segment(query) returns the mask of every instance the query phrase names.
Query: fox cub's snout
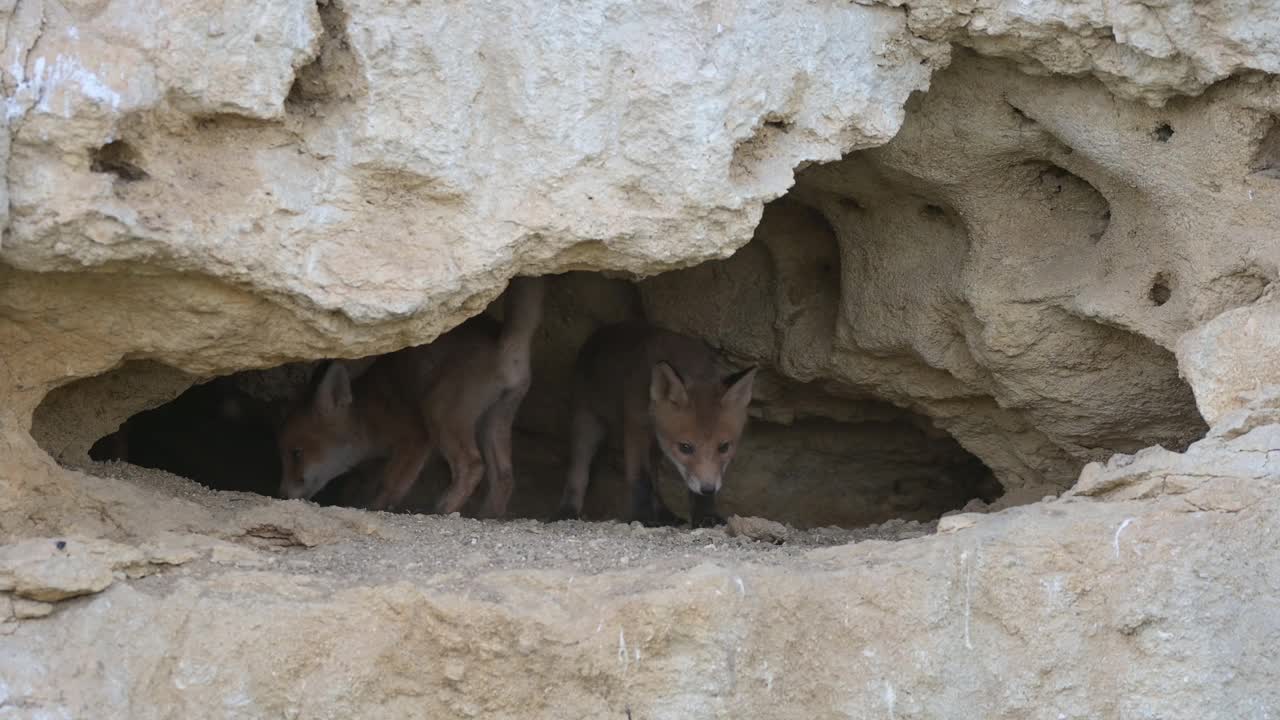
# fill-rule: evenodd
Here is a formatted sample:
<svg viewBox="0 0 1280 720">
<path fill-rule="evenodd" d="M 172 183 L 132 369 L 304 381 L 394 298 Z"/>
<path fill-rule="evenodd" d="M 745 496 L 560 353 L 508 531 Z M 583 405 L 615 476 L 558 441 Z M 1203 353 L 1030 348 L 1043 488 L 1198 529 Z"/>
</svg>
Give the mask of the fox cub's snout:
<svg viewBox="0 0 1280 720">
<path fill-rule="evenodd" d="M 350 377 L 344 366 L 339 363 L 332 363 L 321 369 L 320 380 L 313 393 L 287 419 L 279 431 L 278 442 L 282 472 L 280 495 L 290 499 L 308 499 L 313 497 L 335 478 L 353 468 L 360 459 L 350 416 L 352 393 Z"/>
</svg>

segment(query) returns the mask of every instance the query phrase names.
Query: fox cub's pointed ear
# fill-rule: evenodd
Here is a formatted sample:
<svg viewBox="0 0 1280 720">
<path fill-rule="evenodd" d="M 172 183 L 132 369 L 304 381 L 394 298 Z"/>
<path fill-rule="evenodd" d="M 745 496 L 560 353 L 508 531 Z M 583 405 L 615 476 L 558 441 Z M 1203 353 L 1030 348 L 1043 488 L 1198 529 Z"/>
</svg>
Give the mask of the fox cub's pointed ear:
<svg viewBox="0 0 1280 720">
<path fill-rule="evenodd" d="M 745 411 L 751 400 L 754 378 L 758 369 L 757 365 L 746 369 L 726 377 L 723 381 L 726 389 L 721 399 L 722 407 Z"/>
<path fill-rule="evenodd" d="M 352 401 L 352 393 L 349 373 L 344 365 L 340 362 L 333 362 L 326 368 L 318 386 L 314 399 L 315 408 L 321 413 L 330 414 L 342 411 L 349 407 Z"/>
<path fill-rule="evenodd" d="M 688 394 L 683 382 L 671 366 L 663 361 L 652 367 L 651 376 L 650 395 L 652 402 L 664 402 L 678 407 L 682 407 L 688 404 Z"/>
</svg>

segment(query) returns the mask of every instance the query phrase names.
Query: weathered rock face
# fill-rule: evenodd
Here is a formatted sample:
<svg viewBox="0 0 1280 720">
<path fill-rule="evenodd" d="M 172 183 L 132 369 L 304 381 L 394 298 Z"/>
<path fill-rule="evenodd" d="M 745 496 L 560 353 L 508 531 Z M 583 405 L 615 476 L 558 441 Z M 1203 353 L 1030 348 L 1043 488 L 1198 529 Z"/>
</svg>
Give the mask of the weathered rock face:
<svg viewBox="0 0 1280 720">
<path fill-rule="evenodd" d="M 0 140 L 0 534 L 0 712 L 102 716 L 875 717 L 1267 717 L 1280 711 L 1275 663 L 1280 394 L 1277 366 L 1280 187 L 1280 19 L 1238 3 L 777 3 L 401 4 L 342 0 L 220 4 L 0 1 L 5 131 Z M 173 398 L 199 377 L 320 357 L 356 357 L 425 341 L 488 305 L 510 276 L 572 270 L 650 277 L 636 287 L 590 274 L 558 279 L 523 425 L 532 456 L 556 475 L 566 376 L 575 345 L 597 323 L 638 312 L 709 339 L 735 363 L 762 364 L 755 440 L 726 506 L 803 525 L 931 515 L 963 503 L 962 484 L 929 484 L 930 473 L 978 458 L 1005 487 L 1004 507 L 1073 489 L 1058 500 L 931 525 L 849 534 L 790 531 L 779 549 L 720 534 L 387 516 L 208 491 L 165 474 L 84 461 L 90 445 L 131 415 Z"/>
<path fill-rule="evenodd" d="M 935 77 L 929 93 L 910 103 L 903 130 L 887 145 L 801 172 L 795 191 L 767 209 L 754 243 L 728 260 L 657 277 L 645 283 L 647 309 L 665 323 L 709 337 L 743 357 L 772 365 L 799 380 L 825 382 L 847 396 L 870 393 L 928 415 L 992 468 L 1008 488 L 1070 485 L 1083 463 L 1154 444 L 1183 447 L 1205 429 L 1173 354 L 1180 336 L 1229 309 L 1258 302 L 1280 271 L 1274 228 L 1280 213 L 1280 184 L 1249 165 L 1277 110 L 1277 87 L 1272 82 L 1234 81 L 1214 88 L 1202 103 L 1176 102 L 1158 110 L 1114 98 L 1100 83 L 1031 78 L 1001 63 L 963 55 Z M 1231 382 L 1205 374 L 1234 374 L 1236 385 L 1267 373 L 1266 351 L 1240 363 L 1200 360 L 1192 380 Z M 1251 336 L 1274 332 L 1264 320 L 1232 332 L 1232 353 L 1267 343 Z"/>
<path fill-rule="evenodd" d="M 1031 75 L 1094 76 L 1120 98 L 1141 100 L 1158 107 L 1176 95 L 1197 95 L 1214 83 L 1235 74 L 1280 73 L 1280 48 L 1271 29 L 1277 19 L 1274 9 L 1260 9 L 1225 2 L 1148 4 L 1121 2 L 1093 3 L 1027 3 L 1004 0 L 980 0 L 958 4 L 942 0 L 906 3 L 899 0 L 888 0 L 885 4 L 904 7 L 912 33 L 925 39 L 949 39 L 986 55 L 1011 59 Z"/>
<path fill-rule="evenodd" d="M 1273 528 L 1280 516 L 1274 424 L 1232 438 L 1210 437 L 1185 454 L 1146 453 L 1091 467 L 1080 489 L 1070 497 L 989 515 L 954 533 L 892 543 L 875 541 L 818 549 L 742 545 L 715 532 L 699 535 L 604 525 L 497 524 L 424 517 L 395 519 L 301 505 L 174 496 L 174 487 L 144 485 L 147 496 L 168 513 L 152 513 L 158 531 L 185 507 L 217 516 L 220 523 L 152 537 L 179 567 L 161 572 L 144 551 L 73 538 L 35 539 L 0 558 L 0 584 L 30 555 L 57 556 L 56 539 L 104 569 L 129 560 L 153 575 L 115 582 L 99 596 L 60 603 L 49 618 L 5 621 L 0 668 L 12 706 L 75 716 L 160 717 L 364 716 L 383 713 L 403 717 L 800 717 L 1067 717 L 1264 717 L 1280 706 L 1273 642 L 1280 629 L 1280 548 Z M 88 492 L 100 498 L 131 489 L 118 480 Z M 47 573 L 23 587 L 39 597 Z"/>
<path fill-rule="evenodd" d="M 849 147 L 879 145 L 896 132 L 906 95 L 928 83 L 927 46 L 906 34 L 904 14 L 884 8 L 813 6 L 798 11 L 781 2 L 698 12 L 604 1 L 559 15 L 535 3 L 488 4 L 482 9 L 412 6 L 297 0 L 260 13 L 252 3 L 151 12 L 125 1 L 65 10 L 37 2 L 20 4 L 5 54 L 23 60 L 6 68 L 12 143 L 9 180 L 11 227 L 4 249 L 6 264 L 26 270 L 111 270 L 114 262 L 207 274 L 293 306 L 332 311 L 361 323 L 392 320 L 430 308 L 440 319 L 418 322 L 422 334 L 443 329 L 470 295 L 492 295 L 511 272 L 585 266 L 647 271 L 723 255 L 748 238 L 764 201 L 786 190 L 797 162 L 834 158 Z"/>
<path fill-rule="evenodd" d="M 152 12 L 128 2 L 69 6 L 26 1 L 16 6 L 4 40 L 7 136 L 7 222 L 0 249 L 7 380 L 5 410 L 12 413 L 11 451 L 40 463 L 38 452 L 24 436 L 32 411 L 51 388 L 139 357 L 199 375 L 329 355 L 358 356 L 426 340 L 485 306 L 509 275 L 584 268 L 649 272 L 726 254 L 749 238 L 764 202 L 786 190 L 796 164 L 882 143 L 897 130 L 908 93 L 923 88 L 946 48 L 910 36 L 903 13 L 891 9 L 818 5 L 797 11 L 781 3 L 703 10 L 604 2 L 559 16 L 533 4 L 473 9 L 295 2 L 262 14 L 249 4 Z M 167 384 L 112 408 L 89 410 L 108 427 L 173 395 Z"/>
</svg>

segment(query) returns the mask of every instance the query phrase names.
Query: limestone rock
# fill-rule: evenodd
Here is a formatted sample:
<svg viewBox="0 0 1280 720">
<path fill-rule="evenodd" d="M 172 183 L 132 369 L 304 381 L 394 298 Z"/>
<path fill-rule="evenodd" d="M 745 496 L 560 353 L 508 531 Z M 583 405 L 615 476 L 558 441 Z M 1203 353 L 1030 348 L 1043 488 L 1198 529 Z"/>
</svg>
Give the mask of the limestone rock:
<svg viewBox="0 0 1280 720">
<path fill-rule="evenodd" d="M 1280 521 L 1279 475 L 1234 487 L 1234 504 L 1200 502 L 1227 476 L 1200 476 L 1180 494 L 1127 502 L 1084 497 L 990 514 L 966 531 L 893 543 L 873 542 L 797 551 L 788 545 L 722 543 L 696 552 L 677 534 L 612 534 L 600 526 L 564 523 L 531 533 L 517 526 L 440 518 L 405 519 L 420 542 L 352 543 L 283 555 L 271 568 L 247 572 L 214 564 L 195 564 L 180 575 L 119 582 L 100 595 L 60 609 L 52 622 L 16 623 L 0 659 L 11 703 L 76 715 L 222 717 L 230 706 L 246 716 L 394 714 L 399 717 L 625 717 L 833 717 L 844 713 L 926 717 L 1000 717 L 1248 716 L 1249 708 L 1280 703 L 1266 639 L 1280 631 L 1280 608 L 1264 581 L 1280 572 L 1277 534 L 1262 531 Z M 98 668 L 95 672 L 68 672 L 55 686 L 39 671 L 41 667 Z M 634 570 L 611 563 L 607 555 L 613 548 L 646 561 Z M 1124 693 L 1094 692 L 1100 665 Z M 1175 455 L 1148 461 L 1153 472 L 1179 472 Z M 469 547 L 486 549 L 485 563 L 458 568 Z M 1244 437 L 1216 447 L 1219 456 L 1249 449 Z M 603 557 L 565 567 L 594 543 Z M 449 555 L 434 570 L 420 565 L 431 553 Z M 1197 444 L 1184 462 L 1213 461 Z"/>
<path fill-rule="evenodd" d="M 13 602 L 13 614 L 16 619 L 33 619 L 49 616 L 53 611 L 54 607 L 51 603 L 32 600 L 24 598 L 16 598 Z"/>
<path fill-rule="evenodd" d="M 761 542 L 780 543 L 785 542 L 791 531 L 786 525 L 766 518 L 733 515 L 727 519 L 727 531 L 731 537 L 744 537 Z"/>
<path fill-rule="evenodd" d="M 0 590 L 9 591 L 22 598 L 48 602 L 102 591 L 114 581 L 113 571 L 118 564 L 135 564 L 141 560 L 141 554 L 129 548 L 111 543 L 73 539 L 67 540 L 43 538 L 29 540 L 0 548 Z"/>
<path fill-rule="evenodd" d="M 1134 455 L 1117 455 L 1104 463 L 1092 463 L 1085 468 L 1078 483 L 1067 495 L 1124 500 L 1176 495 L 1193 505 L 1208 503 L 1216 509 L 1238 507 L 1247 501 L 1243 489 L 1269 485 L 1280 479 L 1280 424 L 1263 424 L 1247 432 L 1212 435 L 1194 444 L 1184 453 L 1176 453 L 1160 448 L 1148 448 Z"/>
<path fill-rule="evenodd" d="M 973 527 L 982 519 L 982 513 L 959 513 L 945 516 L 939 520 L 937 528 L 938 534 L 947 534 Z"/>
<path fill-rule="evenodd" d="M 30 539 L 0 547 L 0 591 L 11 592 L 20 599 L 44 602 L 54 602 L 77 596 L 101 592 L 115 581 L 117 571 L 132 577 L 142 577 L 154 571 L 157 565 L 175 565 L 190 561 L 196 555 L 189 550 L 172 547 L 163 542 L 154 543 L 147 552 L 135 547 L 100 539 L 76 537 Z"/>
<path fill-rule="evenodd" d="M 1195 392 L 1198 406 L 1206 419 L 1215 425 L 1231 411 L 1240 409 L 1259 396 L 1280 391 L 1280 331 L 1280 298 L 1274 297 L 1270 300 L 1225 312 L 1183 336 L 1178 342 L 1178 355 L 1181 372 L 1187 378 Z"/>
<path fill-rule="evenodd" d="M 555 14 L 518 0 L 480 7 L 409 5 L 368 0 L 326 3 L 293 0 L 259 13 L 244 2 L 205 8 L 170 4 L 148 13 L 129 0 L 66 12 L 38 2 L 21 4 L 3 52 L 22 61 L 2 68 L 11 96 L 10 230 L 0 255 L 8 265 L 30 271 L 110 270 L 110 262 L 204 274 L 302 310 L 328 309 L 362 324 L 400 320 L 429 308 L 447 312 L 415 322 L 425 340 L 475 309 L 521 264 L 526 271 L 584 264 L 647 272 L 726 254 L 747 239 L 763 203 L 789 187 L 795 165 L 886 141 L 898 128 L 906 95 L 925 86 L 935 48 L 911 38 L 900 11 L 858 6 L 800 6 L 768 0 L 699 15 L 693 23 L 683 10 L 600 0 Z M 84 228 L 72 243 L 67 226 Z"/>
<path fill-rule="evenodd" d="M 1018 2 L 1014 0 L 981 0 L 959 3 L 949 0 L 884 0 L 907 11 L 911 32 L 931 40 L 948 39 L 978 50 L 985 55 L 1012 58 L 1031 74 L 1093 75 L 1119 96 L 1159 105 L 1178 94 L 1196 95 L 1214 82 L 1251 71 L 1280 73 L 1280 47 L 1274 41 L 1280 17 L 1270 10 L 1243 4 L 1215 2 L 1197 6 L 1185 0 L 1156 4 L 1122 0 L 1103 2 Z"/>
<path fill-rule="evenodd" d="M 958 51 L 951 66 L 935 75 L 930 91 L 910 103 L 902 131 L 886 145 L 801 171 L 789 196 L 768 206 L 753 242 L 730 259 L 654 277 L 641 285 L 646 312 L 672 327 L 708 338 L 738 360 L 771 366 L 791 380 L 818 384 L 853 407 L 869 396 L 918 412 L 984 462 L 1008 490 L 1034 489 L 1031 499 L 1067 488 L 1084 464 L 1156 444 L 1181 449 L 1208 429 L 1188 384 L 1273 382 L 1265 365 L 1276 332 L 1264 296 L 1280 271 L 1273 219 L 1280 214 L 1280 184 L 1253 169 L 1280 107 L 1275 80 L 1238 79 L 1218 84 L 1201 99 L 1158 110 L 1118 99 L 1100 82 L 1028 76 L 1001 62 Z M 836 404 L 789 392 L 763 400 L 768 413 L 798 418 L 839 416 Z M 1201 360 L 1190 342 L 1207 332 Z M 1207 418 L 1218 411 L 1201 400 Z"/>
<path fill-rule="evenodd" d="M 1280 708 L 1274 637 L 1280 636 L 1280 432 L 1275 371 L 1280 200 L 1280 23 L 1261 3 L 966 1 L 670 4 L 592 0 L 576 3 L 395 3 L 378 0 L 178 2 L 0 0 L 0 168 L 0 585 L 0 707 L 65 717 L 913 717 L 1253 717 Z M 736 362 L 764 365 L 757 415 L 774 429 L 878 425 L 844 449 L 896 432 L 878 451 L 936 453 L 905 489 L 865 473 L 860 495 L 929 514 L 930 479 L 955 492 L 952 474 L 924 472 L 975 456 L 1008 491 L 978 518 L 962 512 L 933 524 L 895 520 L 865 530 L 790 530 L 779 546 L 726 535 L 576 523 L 544 525 L 366 513 L 208 490 L 169 474 L 117 463 L 76 470 L 93 441 L 208 375 L 331 356 L 354 358 L 426 341 L 486 307 L 510 276 L 574 270 L 652 277 L 635 288 L 569 282 L 557 308 L 588 307 L 559 329 L 548 367 L 563 380 L 572 339 L 631 309 L 707 338 Z M 765 499 L 781 455 L 762 445 L 760 472 L 744 474 L 743 503 Z M 803 472 L 824 485 L 813 504 L 840 497 L 839 472 Z M 531 412 L 557 413 L 554 401 L 531 394 Z M 540 459 L 555 464 L 555 443 L 539 436 Z"/>
</svg>

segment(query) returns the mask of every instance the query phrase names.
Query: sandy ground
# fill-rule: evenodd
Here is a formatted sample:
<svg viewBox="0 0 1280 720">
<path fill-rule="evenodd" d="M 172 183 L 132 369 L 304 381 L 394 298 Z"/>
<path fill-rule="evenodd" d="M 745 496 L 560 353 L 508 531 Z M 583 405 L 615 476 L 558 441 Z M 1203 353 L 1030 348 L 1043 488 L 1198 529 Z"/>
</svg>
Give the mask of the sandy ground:
<svg viewBox="0 0 1280 720">
<path fill-rule="evenodd" d="M 215 491 L 169 473 L 114 462 L 89 464 L 79 469 L 147 488 L 166 497 L 190 501 L 214 510 L 214 516 L 236 517 L 236 527 L 244 527 L 243 517 L 267 510 L 265 517 L 279 516 L 280 528 L 270 524 L 249 534 L 229 528 L 227 536 L 253 553 L 248 565 L 269 564 L 274 572 L 302 573 L 339 586 L 357 582 L 374 584 L 404 580 L 422 586 L 444 589 L 466 584 L 468 578 L 497 572 L 554 569 L 591 576 L 607 571 L 661 566 L 664 572 L 690 568 L 711 560 L 721 563 L 771 565 L 802 563 L 802 556 L 817 548 L 867 541 L 896 541 L 933 534 L 938 523 L 895 520 L 865 528 L 786 529 L 784 541 L 776 542 L 732 534 L 728 528 L 644 527 L 637 523 L 569 521 L 549 522 L 527 519 L 499 521 L 450 516 L 376 512 L 336 507 L 322 507 L 300 501 L 280 501 L 249 493 Z M 311 526 L 330 524 L 348 529 L 308 548 L 289 531 L 288 519 L 304 516 Z"/>
</svg>

